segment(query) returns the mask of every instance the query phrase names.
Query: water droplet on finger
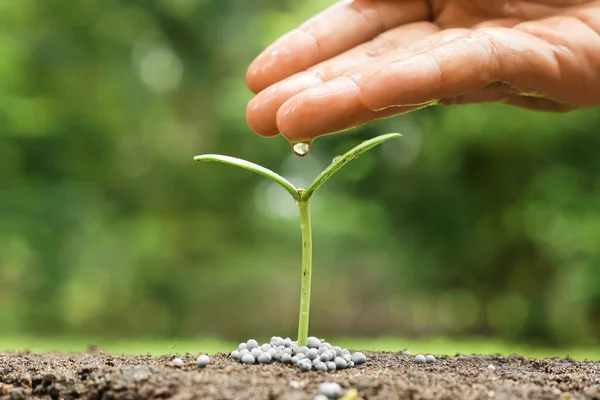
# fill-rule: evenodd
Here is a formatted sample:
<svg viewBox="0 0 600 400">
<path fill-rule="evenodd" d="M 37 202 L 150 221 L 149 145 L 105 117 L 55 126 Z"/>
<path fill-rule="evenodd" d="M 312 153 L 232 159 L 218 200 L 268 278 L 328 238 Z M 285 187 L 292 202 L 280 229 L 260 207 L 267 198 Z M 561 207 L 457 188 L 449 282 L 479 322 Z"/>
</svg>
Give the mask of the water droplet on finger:
<svg viewBox="0 0 600 400">
<path fill-rule="evenodd" d="M 300 143 L 295 143 L 292 147 L 293 151 L 297 156 L 302 157 L 308 154 L 310 150 L 311 144 L 302 142 Z"/>
</svg>

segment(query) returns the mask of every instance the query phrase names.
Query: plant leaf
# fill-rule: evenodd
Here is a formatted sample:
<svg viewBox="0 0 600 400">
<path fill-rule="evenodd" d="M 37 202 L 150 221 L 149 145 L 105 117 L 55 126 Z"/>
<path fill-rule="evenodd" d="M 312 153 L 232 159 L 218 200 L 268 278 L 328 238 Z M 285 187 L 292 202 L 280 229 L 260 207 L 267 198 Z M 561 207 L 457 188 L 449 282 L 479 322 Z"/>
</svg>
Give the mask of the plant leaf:
<svg viewBox="0 0 600 400">
<path fill-rule="evenodd" d="M 243 168 L 264 176 L 272 180 L 281 186 L 289 193 L 290 193 L 295 200 L 301 200 L 298 189 L 290 182 L 278 174 L 266 168 L 254 163 L 241 159 L 224 155 L 212 154 L 206 154 L 204 155 L 199 155 L 194 157 L 194 161 L 208 161 L 219 162 Z"/>
<path fill-rule="evenodd" d="M 358 157 L 363 153 L 384 142 L 390 139 L 403 136 L 398 133 L 391 133 L 378 136 L 374 138 L 365 141 L 351 149 L 343 155 L 338 157 L 324 170 L 319 174 L 306 190 L 302 191 L 302 199 L 305 200 L 309 199 L 316 190 L 337 171 L 350 161 Z"/>
</svg>

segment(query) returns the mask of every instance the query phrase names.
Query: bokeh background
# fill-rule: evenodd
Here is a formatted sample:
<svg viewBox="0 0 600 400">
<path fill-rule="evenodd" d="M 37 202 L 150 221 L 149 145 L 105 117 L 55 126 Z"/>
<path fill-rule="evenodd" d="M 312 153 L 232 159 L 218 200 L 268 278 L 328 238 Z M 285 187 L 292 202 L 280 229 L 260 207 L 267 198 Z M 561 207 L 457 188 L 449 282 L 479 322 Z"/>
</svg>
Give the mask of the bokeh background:
<svg viewBox="0 0 600 400">
<path fill-rule="evenodd" d="M 596 108 L 557 116 L 493 105 L 430 108 L 317 140 L 309 157 L 296 158 L 283 138 L 264 139 L 249 131 L 243 114 L 251 95 L 243 80 L 248 63 L 269 43 L 333 1 L 319 0 L 91 0 L 76 2 L 49 0 L 0 1 L 0 336 L 136 338 L 215 338 L 238 341 L 253 337 L 296 335 L 300 277 L 300 233 L 295 205 L 287 193 L 261 176 L 221 164 L 195 163 L 192 157 L 204 153 L 220 153 L 244 158 L 272 168 L 299 185 L 308 182 L 335 157 L 365 139 L 387 132 L 400 132 L 405 136 L 374 149 L 340 171 L 318 191 L 313 201 L 314 266 L 310 333 L 324 337 L 483 338 L 561 348 L 596 345 L 600 336 L 600 113 Z"/>
</svg>

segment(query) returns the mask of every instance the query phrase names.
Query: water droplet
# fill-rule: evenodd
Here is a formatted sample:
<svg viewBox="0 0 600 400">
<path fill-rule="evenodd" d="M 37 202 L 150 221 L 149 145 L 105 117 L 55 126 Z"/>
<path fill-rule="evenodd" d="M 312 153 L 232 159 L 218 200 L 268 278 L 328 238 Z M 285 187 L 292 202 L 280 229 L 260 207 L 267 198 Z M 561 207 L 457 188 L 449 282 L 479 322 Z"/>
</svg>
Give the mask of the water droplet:
<svg viewBox="0 0 600 400">
<path fill-rule="evenodd" d="M 337 156 L 333 158 L 332 163 L 334 163 L 338 161 L 343 157 L 341 156 Z"/>
<path fill-rule="evenodd" d="M 292 146 L 294 152 L 297 156 L 302 157 L 308 154 L 309 151 L 311 146 L 310 143 L 306 143 L 300 142 L 302 143 L 297 143 Z"/>
</svg>

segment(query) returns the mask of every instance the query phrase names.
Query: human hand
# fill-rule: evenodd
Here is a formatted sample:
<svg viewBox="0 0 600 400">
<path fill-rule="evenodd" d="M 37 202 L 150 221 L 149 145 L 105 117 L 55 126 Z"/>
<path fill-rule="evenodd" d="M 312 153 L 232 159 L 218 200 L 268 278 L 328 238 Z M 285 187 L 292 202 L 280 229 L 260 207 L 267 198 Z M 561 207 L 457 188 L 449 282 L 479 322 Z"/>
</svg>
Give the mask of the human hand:
<svg viewBox="0 0 600 400">
<path fill-rule="evenodd" d="M 344 130 L 376 120 L 408 112 L 433 103 L 449 105 L 489 102 L 499 102 L 523 108 L 558 112 L 600 105 L 600 1 L 570 0 L 344 0 L 317 15 L 276 41 L 254 60 L 247 71 L 247 84 L 256 95 L 248 104 L 246 118 L 249 125 L 258 134 L 269 137 L 280 133 L 292 143 L 309 142 L 319 136 Z"/>
</svg>

